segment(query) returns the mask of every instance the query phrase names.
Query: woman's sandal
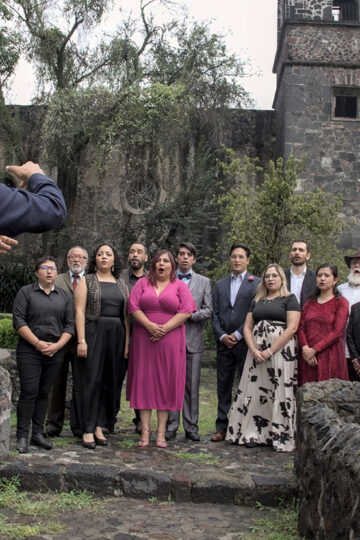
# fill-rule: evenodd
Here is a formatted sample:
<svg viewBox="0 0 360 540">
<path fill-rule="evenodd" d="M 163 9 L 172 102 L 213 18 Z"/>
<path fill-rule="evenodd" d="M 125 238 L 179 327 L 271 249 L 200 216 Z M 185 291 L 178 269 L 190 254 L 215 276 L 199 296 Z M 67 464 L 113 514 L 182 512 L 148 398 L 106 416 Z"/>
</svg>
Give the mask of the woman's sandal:
<svg viewBox="0 0 360 540">
<path fill-rule="evenodd" d="M 139 441 L 138 442 L 137 446 L 142 448 L 150 446 L 149 445 L 149 443 L 151 431 L 149 430 L 144 430 L 141 435 L 141 440 Z"/>
<path fill-rule="evenodd" d="M 156 446 L 159 448 L 167 448 L 168 445 L 167 444 L 165 440 L 165 436 L 165 434 L 166 433 L 157 431 L 157 433 Z M 159 436 L 160 437 L 164 440 L 159 440 Z"/>
</svg>

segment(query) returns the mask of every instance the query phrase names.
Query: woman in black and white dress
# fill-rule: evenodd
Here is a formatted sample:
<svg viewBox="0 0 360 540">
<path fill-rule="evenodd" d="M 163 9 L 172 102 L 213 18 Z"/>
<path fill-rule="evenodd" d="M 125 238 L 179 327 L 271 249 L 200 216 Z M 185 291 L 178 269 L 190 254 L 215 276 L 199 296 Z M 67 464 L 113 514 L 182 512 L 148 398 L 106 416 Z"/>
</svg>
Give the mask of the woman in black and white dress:
<svg viewBox="0 0 360 540">
<path fill-rule="evenodd" d="M 300 307 L 295 296 L 288 292 L 284 270 L 274 262 L 265 269 L 256 295 L 245 321 L 244 337 L 248 346 L 248 352 L 241 380 L 231 410 L 226 439 L 231 442 L 252 447 L 262 444 L 271 446 L 278 451 L 293 451 L 294 445 L 296 418 L 295 390 L 297 383 L 297 341 L 295 336 L 300 318 Z"/>
</svg>

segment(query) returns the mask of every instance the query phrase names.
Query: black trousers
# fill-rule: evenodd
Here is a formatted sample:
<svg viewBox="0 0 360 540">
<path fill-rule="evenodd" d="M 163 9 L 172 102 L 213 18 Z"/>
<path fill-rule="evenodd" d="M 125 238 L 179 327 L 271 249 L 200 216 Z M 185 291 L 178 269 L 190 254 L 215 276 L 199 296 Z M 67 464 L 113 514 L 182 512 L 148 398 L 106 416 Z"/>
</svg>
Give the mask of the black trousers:
<svg viewBox="0 0 360 540">
<path fill-rule="evenodd" d="M 231 349 L 226 348 L 223 344 L 219 343 L 217 345 L 217 358 L 216 362 L 217 372 L 217 387 L 218 407 L 216 423 L 216 431 L 222 430 L 226 431 L 228 423 L 228 413 L 230 409 L 232 401 L 232 390 L 236 368 L 238 371 L 240 379 L 241 377 L 247 352 L 247 347 L 245 341 L 242 339 L 236 346 Z"/>
<path fill-rule="evenodd" d="M 76 356 L 76 344 L 71 343 L 70 348 L 67 348 L 64 354 L 63 361 L 60 366 L 50 393 L 48 413 L 46 423 L 46 427 L 57 431 L 60 433 L 63 427 L 65 415 L 66 397 L 67 382 L 70 366 L 71 364 L 73 372 L 74 361 Z M 70 422 L 70 427 L 73 432 L 79 429 L 77 419 L 73 410 L 72 412 Z"/>
<path fill-rule="evenodd" d="M 20 382 L 20 395 L 17 408 L 17 438 L 28 436 L 31 420 L 32 422 L 32 434 L 44 433 L 44 423 L 48 405 L 48 395 L 55 378 L 63 357 L 63 351 L 60 351 L 50 358 L 37 351 L 30 345 L 22 344 L 21 350 L 17 350 L 16 356 Z"/>
</svg>

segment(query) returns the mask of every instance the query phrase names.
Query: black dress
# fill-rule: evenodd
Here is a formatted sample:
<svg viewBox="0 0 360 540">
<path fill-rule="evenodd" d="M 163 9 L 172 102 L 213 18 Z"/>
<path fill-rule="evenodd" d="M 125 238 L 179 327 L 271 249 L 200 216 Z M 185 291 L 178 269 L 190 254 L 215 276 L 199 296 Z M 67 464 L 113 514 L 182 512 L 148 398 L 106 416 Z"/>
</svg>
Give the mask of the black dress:
<svg viewBox="0 0 360 540">
<path fill-rule="evenodd" d="M 119 409 L 119 399 L 121 387 L 126 373 L 127 361 L 124 357 L 125 334 L 124 313 L 124 299 L 116 283 L 106 282 L 100 282 L 101 292 L 101 309 L 99 318 L 95 321 L 85 321 L 85 336 L 88 347 L 87 358 L 77 357 L 74 370 L 74 397 L 72 405 L 79 421 L 80 430 L 84 433 L 93 433 L 96 426 L 107 428 L 112 433 L 116 420 L 116 415 Z"/>
</svg>

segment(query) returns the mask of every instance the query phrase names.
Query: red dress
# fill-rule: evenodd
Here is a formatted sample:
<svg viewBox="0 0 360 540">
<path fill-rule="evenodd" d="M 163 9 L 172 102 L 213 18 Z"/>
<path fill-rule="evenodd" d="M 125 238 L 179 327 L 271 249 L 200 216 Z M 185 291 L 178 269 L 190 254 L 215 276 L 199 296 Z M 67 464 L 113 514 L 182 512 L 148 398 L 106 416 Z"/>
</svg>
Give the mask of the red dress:
<svg viewBox="0 0 360 540">
<path fill-rule="evenodd" d="M 302 312 L 298 332 L 298 340 L 301 349 L 305 344 L 317 350 L 316 356 L 318 364 L 317 366 L 310 366 L 301 356 L 299 360 L 299 386 L 307 382 L 316 382 L 336 378 L 344 380 L 349 380 L 344 348 L 344 334 L 347 322 L 349 311 L 349 305 L 347 300 L 342 297 L 335 297 L 324 303 L 318 303 L 316 299 L 308 299 L 305 303 Z"/>
</svg>

